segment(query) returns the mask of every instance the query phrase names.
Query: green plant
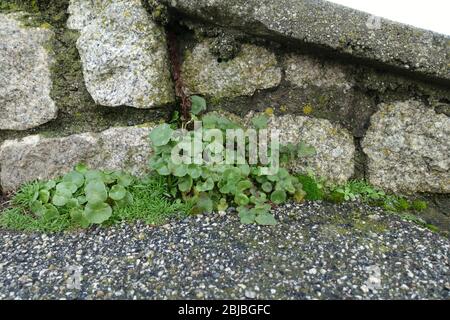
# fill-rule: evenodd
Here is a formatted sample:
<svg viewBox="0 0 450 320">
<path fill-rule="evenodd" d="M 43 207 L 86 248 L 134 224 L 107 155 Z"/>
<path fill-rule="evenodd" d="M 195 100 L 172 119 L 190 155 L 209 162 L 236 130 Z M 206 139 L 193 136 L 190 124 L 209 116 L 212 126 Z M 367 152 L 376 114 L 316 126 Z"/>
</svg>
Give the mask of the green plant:
<svg viewBox="0 0 450 320">
<path fill-rule="evenodd" d="M 38 181 L 35 181 L 31 182 L 25 183 L 15 195 L 12 199 L 12 204 L 17 206 L 30 207 L 33 202 L 34 201 L 38 199 L 40 190 L 45 186 L 42 182 Z"/>
<path fill-rule="evenodd" d="M 127 190 L 133 181 L 132 176 L 120 171 L 111 171 L 89 170 L 86 166 L 79 164 L 70 172 L 56 180 L 50 180 L 46 182 L 39 181 L 26 184 L 17 192 L 11 201 L 18 207 L 29 211 L 37 217 L 41 217 L 46 220 L 51 221 L 56 219 L 62 215 L 68 214 L 73 222 L 82 227 L 87 227 L 91 224 L 100 224 L 109 219 L 112 213 L 112 207 L 119 207 L 128 204 L 132 201 L 132 197 L 129 191 Z"/>
<path fill-rule="evenodd" d="M 383 191 L 371 185 L 364 181 L 351 180 L 344 185 L 332 188 L 330 192 L 332 194 L 334 194 L 334 198 L 341 198 L 346 201 L 353 201 L 357 200 L 368 201 L 377 201 L 383 199 L 386 195 Z"/>
<path fill-rule="evenodd" d="M 290 197 L 297 201 L 303 201 L 305 194 L 302 188 L 302 184 L 284 168 L 280 168 L 275 174 L 264 173 L 262 163 L 249 165 L 246 157 L 237 148 L 227 149 L 225 143 L 226 131 L 230 129 L 242 129 L 239 125 L 222 116 L 215 114 L 208 114 L 201 117 L 203 129 L 215 129 L 215 134 L 219 135 L 208 141 L 200 141 L 200 148 L 203 152 L 203 158 L 200 152 L 200 161 L 189 160 L 176 163 L 173 158 L 173 151 L 178 149 L 191 150 L 199 131 L 176 131 L 168 124 L 161 124 L 150 132 L 150 138 L 154 152 L 150 160 L 150 168 L 160 175 L 168 177 L 170 192 L 173 197 L 180 196 L 184 199 L 189 199 L 195 203 L 191 211 L 192 214 L 220 210 L 224 210 L 230 205 L 236 206 L 242 223 L 258 223 L 264 225 L 275 225 L 276 221 L 270 212 L 271 206 L 283 203 Z M 297 157 L 307 156 L 314 153 L 314 149 L 303 143 L 297 145 L 291 144 L 280 147 L 280 158 L 283 163 Z M 192 96 L 191 121 L 200 119 L 199 114 L 206 109 L 206 102 L 202 97 Z M 257 130 L 267 128 L 268 120 L 266 116 L 262 115 L 253 119 L 252 124 L 253 128 Z M 235 157 L 242 159 L 241 164 L 226 164 L 214 160 L 218 157 L 222 159 L 227 156 L 227 152 L 233 153 Z M 245 150 L 248 150 L 250 142 L 248 136 L 245 140 Z M 269 157 L 274 151 L 268 146 Z M 190 123 L 186 123 L 181 128 L 186 128 Z M 176 155 L 182 155 L 175 151 Z M 206 158 L 206 162 L 201 161 Z"/>
<path fill-rule="evenodd" d="M 390 212 L 397 214 L 404 220 L 409 221 L 433 231 L 438 231 L 437 227 L 426 223 L 422 218 L 410 213 L 412 211 L 419 212 L 427 208 L 427 203 L 422 200 L 417 200 L 411 201 L 404 197 L 396 195 L 389 195 L 364 181 L 358 181 L 355 180 L 347 182 L 344 186 L 335 186 L 330 188 L 325 196 L 326 199 L 338 203 L 345 201 L 350 201 L 359 200 L 374 205 L 379 206 Z"/>
<path fill-rule="evenodd" d="M 188 202 L 182 202 L 180 198 L 174 201 L 171 198 L 169 185 L 166 177 L 156 175 L 152 175 L 143 179 L 129 188 L 129 190 L 134 200 L 129 204 L 115 209 L 108 223 L 114 223 L 122 221 L 129 221 L 141 220 L 152 225 L 159 225 L 172 218 L 181 217 L 185 216 L 191 209 L 193 204 Z"/>
<path fill-rule="evenodd" d="M 324 194 L 323 189 L 322 189 L 320 184 L 317 182 L 315 178 L 309 175 L 299 175 L 298 178 L 300 183 L 301 183 L 306 194 L 305 199 L 307 200 L 314 201 L 321 200 L 324 198 Z"/>
<path fill-rule="evenodd" d="M 0 213 L 0 225 L 1 227 L 13 230 L 33 232 L 33 231 L 46 232 L 60 232 L 71 228 L 76 227 L 71 220 L 69 215 L 66 213 L 62 213 L 59 215 L 50 219 L 46 217 L 37 217 L 32 215 L 26 210 L 21 208 L 13 207 L 6 210 Z"/>
<path fill-rule="evenodd" d="M 419 212 L 424 210 L 428 208 L 427 202 L 426 202 L 422 200 L 414 200 L 412 203 L 412 207 L 414 210 Z"/>
<path fill-rule="evenodd" d="M 138 180 L 136 178 L 126 189 L 133 201 L 107 200 L 112 208 L 112 215 L 102 224 L 110 225 L 124 221 L 130 222 L 140 220 L 153 225 L 165 223 L 168 219 L 184 217 L 194 204 L 188 202 L 184 202 L 179 199 L 172 201 L 169 191 L 169 185 L 166 177 L 152 175 Z M 70 229 L 89 226 L 88 224 L 82 225 L 78 219 L 74 219 L 71 205 L 60 206 L 52 205 L 58 210 L 58 214 L 52 214 L 32 213 L 31 207 L 36 205 L 35 201 L 40 199 L 39 195 L 42 194 L 42 190 L 49 190 L 50 198 L 46 204 L 51 204 L 56 193 L 56 186 L 63 181 L 63 177 L 51 182 L 37 181 L 23 185 L 12 200 L 13 206 L 0 213 L 0 227 L 19 231 L 59 232 Z M 107 188 L 112 192 L 114 184 L 107 182 Z M 83 197 L 83 189 L 79 189 L 77 197 Z M 110 176 L 112 172 L 99 172 Z M 88 197 L 96 198 L 95 194 Z M 53 183 L 55 187 L 49 188 Z M 42 207 L 46 205 L 41 202 Z M 78 169 L 83 169 L 79 165 Z M 130 180 L 126 179 L 121 182 Z"/>
</svg>

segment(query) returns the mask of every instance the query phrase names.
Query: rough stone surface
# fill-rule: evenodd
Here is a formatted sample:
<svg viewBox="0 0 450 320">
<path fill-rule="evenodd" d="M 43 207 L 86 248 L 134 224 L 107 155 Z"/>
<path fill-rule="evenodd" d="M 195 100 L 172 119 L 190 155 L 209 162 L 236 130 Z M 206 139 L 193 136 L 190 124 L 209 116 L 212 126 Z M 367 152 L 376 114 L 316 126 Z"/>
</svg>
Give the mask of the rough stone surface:
<svg viewBox="0 0 450 320">
<path fill-rule="evenodd" d="M 237 56 L 232 60 L 219 62 L 217 57 L 210 52 L 210 41 L 206 40 L 198 45 L 191 51 L 185 53 L 185 60 L 182 69 L 183 79 L 190 93 L 207 95 L 216 99 L 227 97 L 227 98 L 253 94 L 257 89 L 266 89 L 277 86 L 281 80 L 281 69 L 278 67 L 276 58 L 274 54 L 266 49 L 258 46 L 247 44 L 243 44 L 241 50 Z"/>
<path fill-rule="evenodd" d="M 24 130 L 36 127 L 55 118 L 57 114 L 57 108 L 50 96 L 50 92 L 52 85 L 50 70 L 52 58 L 46 49 L 54 32 L 44 28 L 25 27 L 19 20 L 21 14 L 0 15 L 0 129 L 19 130 Z"/>
<path fill-rule="evenodd" d="M 405 70 L 417 71 L 435 77 L 450 80 L 449 64 L 450 60 L 450 37 L 375 17 L 369 14 L 321 0 L 168 0 L 160 1 L 192 17 L 196 17 L 224 27 L 234 27 L 250 34 L 267 37 L 284 41 L 288 40 L 292 44 L 305 45 L 320 47 L 366 59 L 373 60 Z"/>
<path fill-rule="evenodd" d="M 90 3 L 80 0 L 72 0 L 69 9 L 72 15 L 68 22 L 68 27 L 80 30 L 80 35 L 77 44 L 83 67 L 83 72 L 87 89 L 96 103 L 107 106 L 119 106 L 124 105 L 139 108 L 148 108 L 174 102 L 174 94 L 169 69 L 166 43 L 164 30 L 152 21 L 139 0 L 122 0 L 114 1 L 104 0 Z"/>
<path fill-rule="evenodd" d="M 395 192 L 404 192 L 408 193 L 421 192 L 450 193 L 450 118 L 443 114 L 436 114 L 434 110 L 416 101 L 407 101 L 391 104 L 381 104 L 378 112 L 371 117 L 371 125 L 362 144 L 364 151 L 368 158 L 368 174 L 371 183 Z"/>
<path fill-rule="evenodd" d="M 314 173 L 331 181 L 337 183 L 344 183 L 354 174 L 354 164 L 353 160 L 355 149 L 353 138 L 349 131 L 324 119 L 317 119 L 304 116 L 298 116 L 286 115 L 278 117 L 276 116 L 270 117 L 268 129 L 272 130 L 276 129 L 280 131 L 280 143 L 285 144 L 289 142 L 296 143 L 302 141 L 312 146 L 316 149 L 316 155 L 296 160 L 289 166 L 294 172 L 305 172 L 309 169 L 312 169 Z M 253 115 L 251 112 L 246 119 L 251 119 Z"/>
<path fill-rule="evenodd" d="M 80 0 L 70 0 L 70 4 L 67 10 L 69 16 L 67 20 L 67 27 L 70 29 L 81 30 L 95 20 L 99 14 L 111 1 L 99 0 L 90 1 Z"/>
<path fill-rule="evenodd" d="M 85 163 L 92 168 L 105 169 L 124 169 L 134 174 L 141 174 L 146 171 L 148 158 L 151 151 L 147 137 L 151 129 L 150 127 L 132 127 L 112 128 L 100 133 L 84 133 L 61 138 L 47 138 L 37 135 L 29 136 L 19 140 L 7 140 L 0 147 L 0 180 L 3 191 L 10 191 L 15 189 L 25 182 L 41 179 L 49 179 L 68 172 L 77 164 L 81 162 Z"/>
<path fill-rule="evenodd" d="M 298 87 L 305 88 L 311 85 L 313 86 L 325 88 L 341 88 L 345 94 L 349 89 L 353 87 L 353 81 L 341 65 L 332 63 L 324 63 L 310 56 L 304 55 L 298 55 L 290 54 L 284 59 L 286 80 Z"/>
</svg>

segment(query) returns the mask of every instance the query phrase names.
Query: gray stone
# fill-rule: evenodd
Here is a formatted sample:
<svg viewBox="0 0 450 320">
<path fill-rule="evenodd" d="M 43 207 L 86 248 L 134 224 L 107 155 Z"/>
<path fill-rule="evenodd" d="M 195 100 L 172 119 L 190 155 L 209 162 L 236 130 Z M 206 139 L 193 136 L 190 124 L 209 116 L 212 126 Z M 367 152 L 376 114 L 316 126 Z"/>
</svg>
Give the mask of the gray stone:
<svg viewBox="0 0 450 320">
<path fill-rule="evenodd" d="M 380 104 L 378 112 L 371 117 L 371 124 L 363 141 L 362 145 L 368 159 L 368 174 L 370 182 L 375 185 L 395 192 L 414 193 L 419 192 L 450 193 L 450 118 L 443 114 L 436 114 L 434 110 L 416 101 L 406 101 L 390 104 Z"/>
<path fill-rule="evenodd" d="M 161 0 L 162 3 L 174 8 L 190 17 L 200 18 L 213 24 L 229 28 L 235 28 L 250 34 L 288 42 L 292 45 L 322 47 L 334 52 L 349 54 L 360 58 L 373 60 L 405 70 L 416 71 L 434 77 L 450 80 L 450 74 L 448 68 L 450 61 L 450 54 L 449 37 L 376 17 L 359 11 L 321 0 L 169 0 Z"/>
<path fill-rule="evenodd" d="M 148 108 L 167 104 L 174 101 L 174 93 L 170 75 L 165 35 L 164 30 L 153 22 L 139 0 L 119 0 L 115 1 L 105 0 L 99 0 L 87 3 L 82 0 L 72 0 L 69 7 L 69 11 L 72 15 L 68 21 L 68 27 L 80 30 L 80 35 L 77 44 L 83 67 L 83 73 L 87 89 L 96 103 L 111 107 L 124 105 L 139 108 Z"/>
<path fill-rule="evenodd" d="M 351 88 L 353 87 L 353 81 L 341 65 L 329 62 L 325 63 L 307 55 L 297 55 L 291 54 L 286 56 L 284 63 L 285 65 L 285 70 L 286 80 L 295 86 L 302 88 L 306 88 L 310 85 L 323 88 L 341 88 L 344 94 Z"/>
<path fill-rule="evenodd" d="M 266 89 L 277 86 L 281 80 L 281 69 L 278 67 L 276 58 L 274 54 L 266 49 L 258 46 L 247 44 L 243 44 L 241 50 L 233 60 L 219 62 L 217 57 L 212 54 L 210 50 L 210 40 L 207 40 L 195 46 L 192 50 L 185 53 L 185 60 L 182 67 L 182 71 L 183 79 L 188 89 L 190 94 L 201 94 L 218 99 L 226 97 L 249 96 L 259 89 Z"/>
<path fill-rule="evenodd" d="M 100 133 L 82 133 L 60 138 L 45 138 L 39 135 L 28 136 L 19 140 L 7 140 L 0 147 L 0 180 L 3 191 L 11 191 L 16 189 L 25 182 L 41 179 L 50 179 L 68 172 L 78 163 L 86 163 L 90 168 L 105 169 L 122 169 L 136 175 L 143 175 L 147 170 L 147 161 L 152 151 L 147 138 L 152 126 L 146 127 L 122 127 L 112 128 Z"/>
<path fill-rule="evenodd" d="M 89 1 L 81 0 L 71 0 L 67 10 L 69 15 L 67 22 L 68 29 L 81 30 L 95 20 L 101 12 L 111 1 L 99 0 L 93 0 Z"/>
<path fill-rule="evenodd" d="M 0 13 L 0 129 L 11 130 L 24 130 L 36 127 L 55 118 L 57 114 L 57 108 L 50 96 L 52 85 L 50 69 L 53 60 L 47 49 L 53 35 L 52 31 L 46 28 L 26 27 L 19 21 L 23 16 L 19 13 L 6 15 Z"/>
<path fill-rule="evenodd" d="M 316 155 L 298 159 L 289 165 L 290 169 L 295 172 L 304 173 L 311 169 L 318 177 L 322 177 L 332 182 L 337 183 L 344 183 L 351 178 L 354 172 L 354 164 L 353 160 L 355 149 L 352 135 L 349 131 L 325 119 L 319 119 L 302 116 L 285 115 L 283 116 L 273 116 L 269 118 L 269 130 L 276 129 L 280 131 L 280 143 L 285 144 L 289 142 L 296 143 L 302 141 L 312 146 L 316 149 Z M 246 118 L 248 124 L 254 115 L 251 112 Z"/>
</svg>

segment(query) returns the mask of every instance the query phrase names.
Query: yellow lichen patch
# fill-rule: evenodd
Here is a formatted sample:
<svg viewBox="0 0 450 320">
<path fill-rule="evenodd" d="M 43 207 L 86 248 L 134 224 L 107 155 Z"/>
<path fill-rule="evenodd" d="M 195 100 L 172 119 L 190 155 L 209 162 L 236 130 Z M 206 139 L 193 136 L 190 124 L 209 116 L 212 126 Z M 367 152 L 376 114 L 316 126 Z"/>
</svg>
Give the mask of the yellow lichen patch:
<svg viewBox="0 0 450 320">
<path fill-rule="evenodd" d="M 310 104 L 306 104 L 303 108 L 303 112 L 305 115 L 309 115 L 313 112 L 313 108 Z"/>
<path fill-rule="evenodd" d="M 47 29 L 51 29 L 52 27 L 52 25 L 46 22 L 42 23 L 40 26 L 40 28 Z"/>
<path fill-rule="evenodd" d="M 280 111 L 284 113 L 287 112 L 287 107 L 284 105 L 283 104 L 280 108 Z"/>
<path fill-rule="evenodd" d="M 273 116 L 274 112 L 273 108 L 269 107 L 267 108 L 266 108 L 264 113 L 268 116 L 270 117 Z"/>
</svg>

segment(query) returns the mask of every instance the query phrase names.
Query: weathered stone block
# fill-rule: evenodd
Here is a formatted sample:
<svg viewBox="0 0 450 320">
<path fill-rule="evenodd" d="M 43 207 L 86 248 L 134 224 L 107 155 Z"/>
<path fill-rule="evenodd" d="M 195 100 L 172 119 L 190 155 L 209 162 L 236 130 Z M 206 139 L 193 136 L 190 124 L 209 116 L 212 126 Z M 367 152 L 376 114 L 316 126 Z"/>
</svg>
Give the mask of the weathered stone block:
<svg viewBox="0 0 450 320">
<path fill-rule="evenodd" d="M 249 96 L 259 89 L 266 89 L 275 87 L 281 82 L 281 70 L 278 66 L 276 57 L 273 53 L 264 48 L 253 45 L 244 44 L 239 54 L 232 60 L 219 62 L 217 57 L 211 54 L 209 47 L 210 45 L 210 40 L 206 40 L 194 47 L 192 51 L 187 52 L 182 69 L 182 73 L 183 79 L 190 93 L 206 95 L 215 99 L 236 97 L 245 95 Z"/>
<path fill-rule="evenodd" d="M 296 143 L 302 141 L 312 146 L 316 149 L 316 155 L 299 159 L 290 164 L 290 169 L 295 172 L 306 172 L 310 168 L 317 176 L 325 178 L 329 181 L 336 183 L 344 183 L 354 175 L 354 159 L 355 148 L 353 138 L 349 131 L 325 119 L 318 119 L 302 116 L 285 115 L 279 117 L 275 116 L 269 117 L 268 130 L 279 130 L 280 136 L 280 143 L 285 144 L 289 142 Z M 249 124 L 253 115 L 251 112 L 246 118 Z"/>
<path fill-rule="evenodd" d="M 80 36 L 77 42 L 77 46 L 82 61 L 84 77 L 87 89 L 96 103 L 101 105 L 114 107 L 123 105 L 138 108 L 147 108 L 170 103 L 174 101 L 174 93 L 169 70 L 166 40 L 164 30 L 153 22 L 139 0 L 119 0 L 115 1 L 99 0 L 92 2 L 81 0 L 72 0 L 69 9 L 71 16 L 68 22 L 68 27 L 80 30 Z"/>
<path fill-rule="evenodd" d="M 109 129 L 100 133 L 83 133 L 60 138 L 47 138 L 37 135 L 29 136 L 19 140 L 7 140 L 0 147 L 0 180 L 3 191 L 11 191 L 16 189 L 25 182 L 41 179 L 50 179 L 68 172 L 78 163 L 86 163 L 90 168 L 105 169 L 123 169 L 133 174 L 142 175 L 147 171 L 147 163 L 151 150 L 147 137 L 153 127 L 119 127 Z"/>
<path fill-rule="evenodd" d="M 26 27 L 20 22 L 21 13 L 5 15 L 0 13 L 0 129 L 9 130 L 24 130 L 39 126 L 57 117 L 57 108 L 50 96 L 52 85 L 50 67 L 53 60 L 47 49 L 54 32 L 45 28 Z"/>
<path fill-rule="evenodd" d="M 371 125 L 362 143 L 363 149 L 368 159 L 368 174 L 370 182 L 380 187 L 396 192 L 412 193 L 423 192 L 450 193 L 450 118 L 443 114 L 436 114 L 434 110 L 416 101 L 406 101 L 392 104 L 383 104 L 379 106 L 380 110 L 371 117 Z"/>
</svg>

